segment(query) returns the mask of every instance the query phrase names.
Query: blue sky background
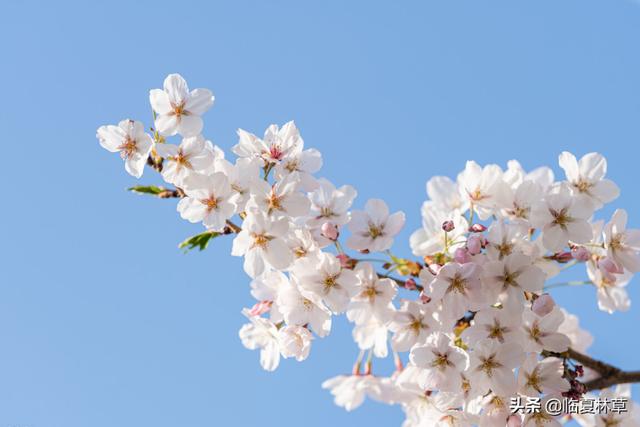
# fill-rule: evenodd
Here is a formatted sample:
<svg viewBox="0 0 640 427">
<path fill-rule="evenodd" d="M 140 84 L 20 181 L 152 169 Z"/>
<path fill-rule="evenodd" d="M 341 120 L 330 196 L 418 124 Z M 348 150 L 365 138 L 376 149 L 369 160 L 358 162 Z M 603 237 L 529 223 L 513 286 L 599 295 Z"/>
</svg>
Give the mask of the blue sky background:
<svg viewBox="0 0 640 427">
<path fill-rule="evenodd" d="M 217 101 L 205 118 L 205 135 L 227 150 L 235 143 L 238 126 L 260 134 L 267 125 L 295 119 L 307 144 L 322 151 L 326 163 L 321 175 L 359 189 L 358 208 L 370 197 L 384 198 L 393 209 L 407 212 L 407 226 L 396 246 L 397 253 L 408 254 L 407 237 L 419 224 L 426 179 L 437 174 L 455 176 L 467 159 L 503 164 L 515 157 L 527 168 L 550 164 L 558 172 L 557 155 L 564 149 L 581 155 L 597 149 L 609 159 L 610 176 L 623 190 L 615 205 L 629 210 L 631 226 L 640 227 L 638 172 L 640 125 L 640 4 L 630 0 L 365 2 L 238 1 L 234 2 L 44 2 L 5 0 L 0 4 L 0 57 L 3 200 L 0 219 L 0 426 L 49 427 L 280 425 L 293 426 L 400 425 L 401 410 L 369 402 L 351 415 L 334 406 L 330 395 L 319 387 L 324 379 L 349 370 L 357 352 L 345 320 L 336 322 L 330 338 L 315 341 L 310 358 L 301 364 L 289 359 L 273 374 L 260 370 L 257 353 L 243 349 L 236 332 L 244 322 L 239 310 L 252 302 L 240 259 L 229 256 L 231 240 L 218 240 L 206 252 L 183 255 L 175 245 L 200 229 L 178 218 L 174 202 L 132 195 L 123 190 L 134 183 L 117 157 L 98 147 L 95 128 L 128 117 L 150 124 L 149 89 L 159 87 L 167 73 L 182 72 L 192 87 L 210 87 Z M 597 310 L 593 288 L 557 289 L 553 294 L 597 337 L 591 353 L 625 368 L 640 368 L 638 336 L 640 285 L 637 278 L 628 287 L 634 304 L 631 312 L 610 316 Z M 150 170 L 141 183 L 159 182 Z M 569 278 L 584 278 L 581 267 Z"/>
</svg>

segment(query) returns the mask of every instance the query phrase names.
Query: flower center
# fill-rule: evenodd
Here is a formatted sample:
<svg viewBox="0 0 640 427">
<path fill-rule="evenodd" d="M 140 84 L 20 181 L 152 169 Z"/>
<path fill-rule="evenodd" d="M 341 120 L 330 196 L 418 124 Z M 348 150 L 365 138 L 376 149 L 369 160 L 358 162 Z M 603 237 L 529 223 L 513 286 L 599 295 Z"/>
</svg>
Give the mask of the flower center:
<svg viewBox="0 0 640 427">
<path fill-rule="evenodd" d="M 254 234 L 253 237 L 254 238 L 254 242 L 253 247 L 258 247 L 264 249 L 266 249 L 267 244 L 272 238 L 272 237 L 265 234 Z"/>
<path fill-rule="evenodd" d="M 558 211 L 552 209 L 548 209 L 554 219 L 552 223 L 559 226 L 564 229 L 566 229 L 566 227 L 573 219 L 568 215 L 566 207 Z"/>
<path fill-rule="evenodd" d="M 466 281 L 458 274 L 457 274 L 452 278 L 450 279 L 448 289 L 447 287 L 446 293 L 456 292 L 457 293 L 465 295 L 466 293 Z"/>
<path fill-rule="evenodd" d="M 379 226 L 372 223 L 370 223 L 369 226 L 369 235 L 372 239 L 376 239 L 378 237 L 382 236 L 384 233 L 383 226 Z"/>
<path fill-rule="evenodd" d="M 208 199 L 204 199 L 200 200 L 202 204 L 206 206 L 207 210 L 207 212 L 210 212 L 217 209 L 220 199 L 212 195 Z"/>
<path fill-rule="evenodd" d="M 131 157 L 136 151 L 136 147 L 137 147 L 136 141 L 128 136 L 127 135 L 124 142 L 117 148 L 120 150 L 120 154 L 122 158 L 126 160 L 127 159 Z"/>
<path fill-rule="evenodd" d="M 499 362 L 495 360 L 495 354 L 485 358 L 481 358 L 482 363 L 478 366 L 477 370 L 482 371 L 489 377 L 493 376 L 493 371 L 498 368 L 502 366 Z"/>
<path fill-rule="evenodd" d="M 439 369 L 440 371 L 444 371 L 447 367 L 452 366 L 453 366 L 453 364 L 448 358 L 448 353 L 439 353 L 434 351 L 435 359 L 431 362 L 431 367 Z"/>
</svg>

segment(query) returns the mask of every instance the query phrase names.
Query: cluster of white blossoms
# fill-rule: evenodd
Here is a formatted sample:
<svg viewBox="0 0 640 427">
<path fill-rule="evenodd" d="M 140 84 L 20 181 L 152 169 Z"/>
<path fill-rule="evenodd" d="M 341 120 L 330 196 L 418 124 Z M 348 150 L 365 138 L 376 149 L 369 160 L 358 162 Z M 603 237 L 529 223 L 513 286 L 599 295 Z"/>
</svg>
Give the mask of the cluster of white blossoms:
<svg viewBox="0 0 640 427">
<path fill-rule="evenodd" d="M 559 182 L 546 166 L 528 173 L 514 160 L 505 168 L 468 162 L 455 181 L 446 177 L 433 177 L 426 185 L 428 199 L 422 206 L 422 227 L 411 235 L 410 244 L 415 260 L 400 258 L 390 252 L 395 238 L 405 224 L 404 212 L 391 212 L 383 200 L 367 200 L 363 210 L 351 209 L 358 192 L 349 185 L 338 186 L 316 175 L 323 163 L 319 151 L 307 148 L 294 122 L 269 126 L 262 137 L 239 129 L 234 162 L 202 135 L 202 116 L 213 104 L 213 94 L 204 88 L 190 91 L 181 75 L 168 75 L 163 88 L 150 91 L 155 123 L 148 134 L 140 122 L 125 119 L 116 126 L 101 126 L 96 133 L 103 148 L 122 155 L 127 173 L 140 178 L 146 164 L 161 172 L 163 180 L 177 188 L 179 216 L 193 223 L 202 223 L 209 235 L 234 234 L 232 255 L 243 257 L 255 305 L 242 311 L 249 321 L 238 332 L 245 348 L 259 350 L 262 368 L 275 371 L 282 358 L 307 359 L 315 337 L 326 337 L 331 331 L 333 316 L 345 313 L 354 326 L 353 339 L 361 351 L 351 374 L 334 377 L 323 384 L 334 395 L 336 403 L 351 411 L 368 398 L 402 406 L 407 417 L 404 426 L 560 426 L 560 418 L 544 411 L 529 414 L 511 413 L 509 404 L 513 397 L 580 397 L 585 391 L 581 381 L 593 373 L 573 364 L 567 355 L 569 348 L 584 352 L 593 339 L 578 326 L 577 318 L 556 305 L 545 289 L 546 281 L 570 265 L 583 264 L 597 293 L 598 308 L 608 312 L 630 308 L 625 288 L 632 274 L 640 270 L 640 230 L 627 229 L 627 212 L 617 209 L 608 222 L 593 219 L 594 213 L 619 195 L 618 187 L 605 177 L 607 165 L 601 154 L 589 153 L 579 159 L 565 151 L 558 160 L 565 175 Z M 397 370 L 390 376 L 373 375 L 372 358 L 388 358 L 391 349 Z M 631 412 L 620 414 L 616 425 L 638 425 Z M 579 420 L 584 425 L 606 425 L 587 418 Z M 379 253 L 378 259 L 370 259 L 369 253 Z M 170 143 L 172 135 L 182 140 Z"/>
</svg>

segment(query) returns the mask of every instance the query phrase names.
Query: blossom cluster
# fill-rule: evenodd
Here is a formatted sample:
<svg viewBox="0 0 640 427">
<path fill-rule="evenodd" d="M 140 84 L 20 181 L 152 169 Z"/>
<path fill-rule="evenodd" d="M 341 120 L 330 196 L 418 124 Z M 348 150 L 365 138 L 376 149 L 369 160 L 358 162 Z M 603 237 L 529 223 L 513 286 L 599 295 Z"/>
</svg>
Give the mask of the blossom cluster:
<svg viewBox="0 0 640 427">
<path fill-rule="evenodd" d="M 406 415 L 404 426 L 559 426 L 558 416 L 541 411 L 529 414 L 511 413 L 509 403 L 514 397 L 581 397 L 585 390 L 577 378 L 593 374 L 567 361 L 568 348 L 584 352 L 593 340 L 588 332 L 580 329 L 577 318 L 555 304 L 544 284 L 567 266 L 584 264 L 590 283 L 596 290 L 598 308 L 609 313 L 630 308 L 625 288 L 633 273 L 640 271 L 640 230 L 627 229 L 627 212 L 617 209 L 608 221 L 593 219 L 596 212 L 619 196 L 619 188 L 606 177 L 607 161 L 598 153 L 589 153 L 579 159 L 565 151 L 558 158 L 565 175 L 557 181 L 551 169 L 544 166 L 527 173 L 517 161 L 510 161 L 505 168 L 468 161 L 456 179 L 437 176 L 426 183 L 427 200 L 422 207 L 422 226 L 409 237 L 414 260 L 397 257 L 390 251 L 406 220 L 403 212 L 391 212 L 384 200 L 369 199 L 362 210 L 352 208 L 357 192 L 351 185 L 338 185 L 317 176 L 323 161 L 319 151 L 307 148 L 295 123 L 269 126 L 261 137 L 240 128 L 232 162 L 223 150 L 202 137 L 202 115 L 213 105 L 214 95 L 207 89 L 190 90 L 180 74 L 167 76 L 163 88 L 149 92 L 155 123 L 148 134 L 140 121 L 127 120 L 97 129 L 99 143 L 109 151 L 121 153 L 127 172 L 139 179 L 147 164 L 160 172 L 164 181 L 179 190 L 178 214 L 185 220 L 201 224 L 210 234 L 234 234 L 231 255 L 242 257 L 255 304 L 241 311 L 249 321 L 238 332 L 245 348 L 259 350 L 261 367 L 272 372 L 283 358 L 307 359 L 314 339 L 330 335 L 333 316 L 344 314 L 353 325 L 353 339 L 361 352 L 351 374 L 334 377 L 322 384 L 334 395 L 336 403 L 352 411 L 367 397 L 402 407 Z M 390 376 L 373 375 L 373 358 L 386 358 L 392 352 L 397 370 Z M 614 415 L 625 425 L 638 425 L 632 412 Z M 596 419 L 584 419 L 583 425 L 600 425 Z M 383 261 L 369 259 L 376 252 Z"/>
</svg>

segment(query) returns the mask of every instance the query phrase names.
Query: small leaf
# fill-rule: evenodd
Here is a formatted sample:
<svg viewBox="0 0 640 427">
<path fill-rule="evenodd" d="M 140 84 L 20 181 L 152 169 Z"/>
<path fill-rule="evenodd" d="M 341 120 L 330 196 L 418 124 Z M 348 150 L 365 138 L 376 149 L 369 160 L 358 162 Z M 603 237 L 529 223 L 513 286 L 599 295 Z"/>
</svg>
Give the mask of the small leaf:
<svg viewBox="0 0 640 427">
<path fill-rule="evenodd" d="M 158 196 L 158 195 L 166 190 L 165 188 L 157 186 L 150 185 L 148 186 L 136 186 L 128 188 L 128 191 L 131 191 L 140 194 L 146 194 Z"/>
<path fill-rule="evenodd" d="M 218 232 L 208 231 L 202 233 L 189 237 L 177 246 L 181 249 L 185 249 L 185 253 L 196 248 L 197 247 L 201 251 L 207 248 L 210 240 L 222 234 Z"/>
</svg>

